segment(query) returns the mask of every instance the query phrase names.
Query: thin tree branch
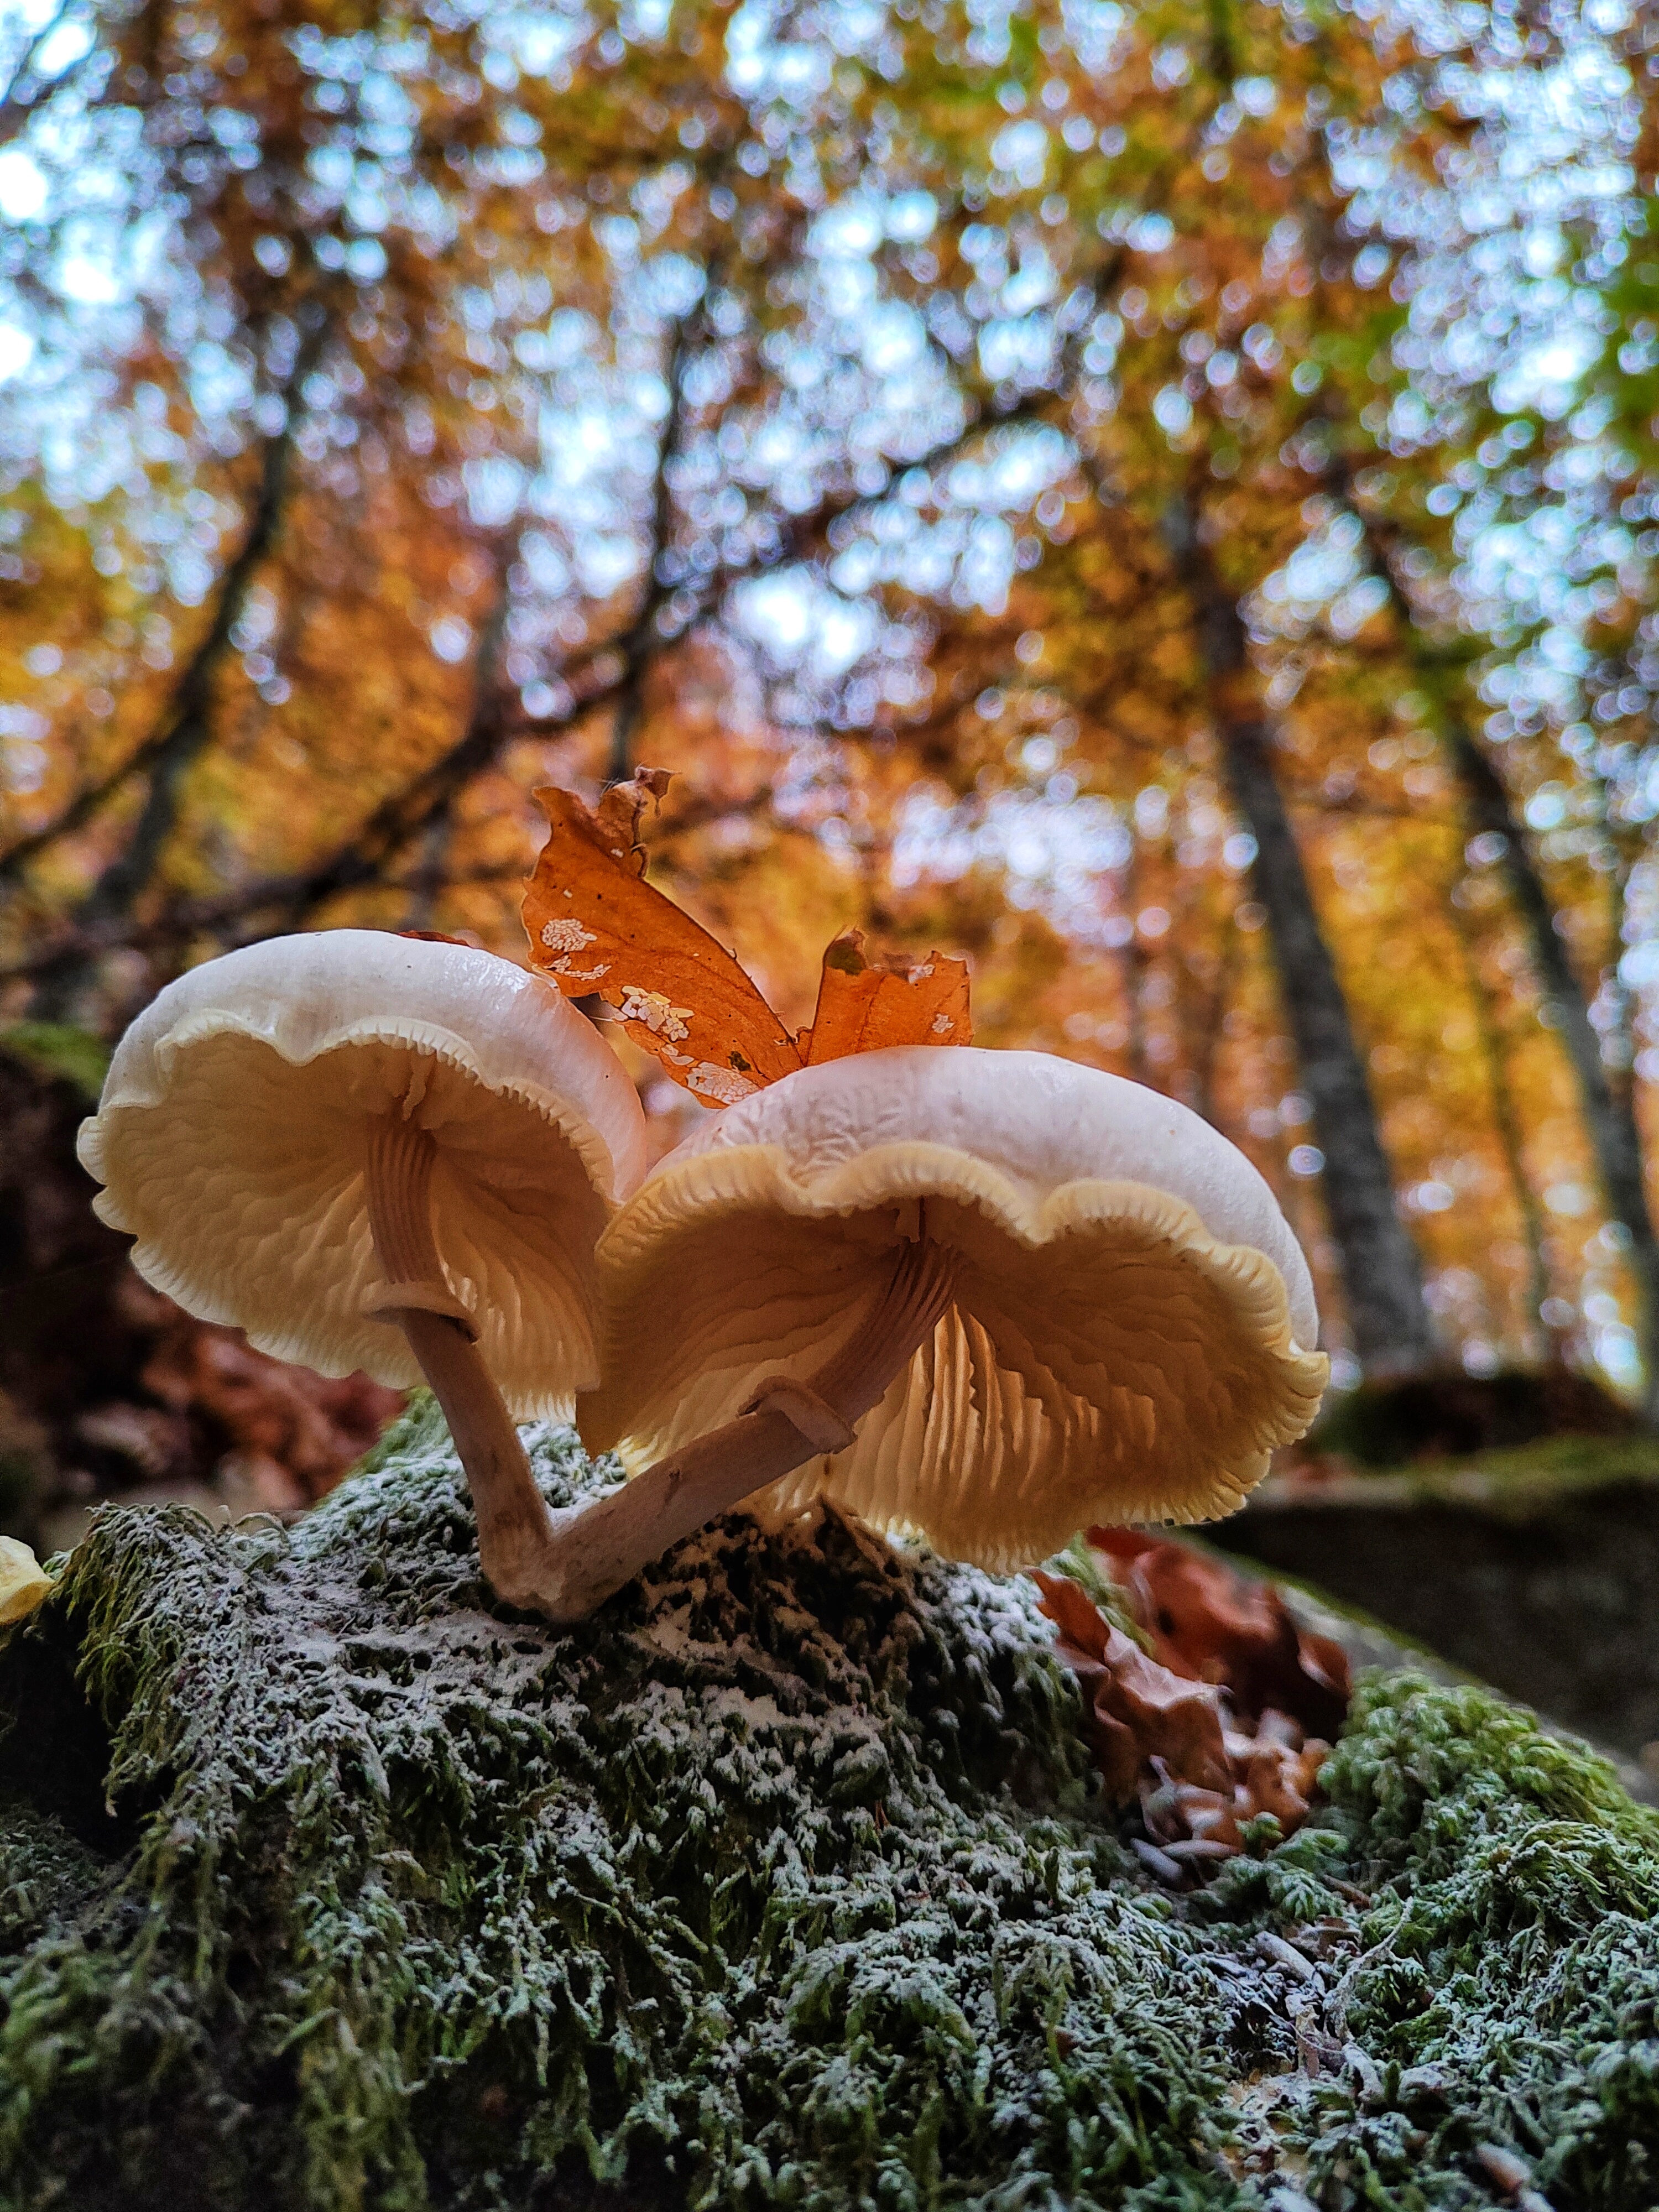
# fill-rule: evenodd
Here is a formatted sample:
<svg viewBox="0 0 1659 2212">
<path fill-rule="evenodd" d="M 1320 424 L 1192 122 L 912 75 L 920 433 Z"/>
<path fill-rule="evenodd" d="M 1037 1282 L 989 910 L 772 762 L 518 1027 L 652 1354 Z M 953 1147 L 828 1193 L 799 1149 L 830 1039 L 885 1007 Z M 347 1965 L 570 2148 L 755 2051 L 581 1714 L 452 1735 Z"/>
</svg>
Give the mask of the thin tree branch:
<svg viewBox="0 0 1659 2212">
<path fill-rule="evenodd" d="M 1526 1352 L 1531 1357 L 1540 1331 L 1548 1356 L 1557 1364 L 1565 1364 L 1561 1334 L 1543 1316 L 1552 1292 L 1547 1256 L 1547 1233 L 1542 1209 L 1526 1165 L 1524 1136 L 1510 1076 L 1507 1042 L 1480 965 L 1478 949 L 1467 916 L 1454 902 L 1449 902 L 1453 928 L 1460 945 L 1466 987 L 1474 1014 L 1493 1117 L 1526 1243 L 1528 1272 Z"/>
<path fill-rule="evenodd" d="M 21 136 L 49 93 L 59 86 L 95 52 L 96 40 L 89 40 L 88 52 L 56 77 L 46 78 L 38 76 L 39 64 L 52 38 L 70 21 L 74 11 L 72 0 L 64 0 L 48 22 L 35 36 L 0 100 L 0 150 Z M 25 97 L 21 88 L 30 83 L 33 88 Z"/>
<path fill-rule="evenodd" d="M 685 381 L 692 347 L 688 321 L 683 319 L 675 324 L 668 367 L 669 410 L 658 450 L 644 589 L 641 602 L 630 630 L 631 647 L 624 654 L 623 673 L 614 711 L 607 772 L 613 781 L 623 781 L 633 774 L 632 742 L 641 717 L 644 677 L 652 630 L 672 592 L 659 572 L 672 526 L 672 494 L 668 477 L 680 451 L 686 416 Z M 711 288 L 714 280 L 712 270 L 708 281 Z"/>
<path fill-rule="evenodd" d="M 15 841 L 0 856 L 0 886 L 16 884 L 27 863 L 45 848 L 82 829 L 132 777 L 151 772 L 151 787 L 131 844 L 93 887 L 76 919 L 97 922 L 118 917 L 143 888 L 175 815 L 179 786 L 185 772 L 211 736 L 210 709 L 212 684 L 257 572 L 271 550 L 285 504 L 295 428 L 292 400 L 319 358 L 329 325 L 323 315 L 302 343 L 292 372 L 280 390 L 287 409 L 283 427 L 263 441 L 258 491 L 243 544 L 222 574 L 213 616 L 155 727 L 125 759 L 70 801 L 51 822 Z"/>
<path fill-rule="evenodd" d="M 386 863 L 438 817 L 465 781 L 489 763 L 502 741 L 496 668 L 508 603 L 504 561 L 500 567 L 496 601 L 481 636 L 476 663 L 474 704 L 465 730 L 457 743 L 413 781 L 380 802 L 363 823 L 323 860 L 307 868 L 265 877 L 211 897 L 175 901 L 151 921 L 135 923 L 130 916 L 97 917 L 76 922 L 53 940 L 0 972 L 0 981 L 40 975 L 70 962 L 83 963 L 114 950 L 178 942 L 258 916 L 270 918 L 276 929 L 292 927 L 330 897 L 386 879 Z"/>
<path fill-rule="evenodd" d="M 1243 938 L 1235 918 L 1229 917 L 1224 944 L 1195 1049 L 1189 1041 L 1188 1057 L 1194 1077 L 1198 1109 L 1208 1121 L 1215 1121 L 1215 1079 L 1228 1017 L 1228 1002 L 1238 968 Z"/>
</svg>

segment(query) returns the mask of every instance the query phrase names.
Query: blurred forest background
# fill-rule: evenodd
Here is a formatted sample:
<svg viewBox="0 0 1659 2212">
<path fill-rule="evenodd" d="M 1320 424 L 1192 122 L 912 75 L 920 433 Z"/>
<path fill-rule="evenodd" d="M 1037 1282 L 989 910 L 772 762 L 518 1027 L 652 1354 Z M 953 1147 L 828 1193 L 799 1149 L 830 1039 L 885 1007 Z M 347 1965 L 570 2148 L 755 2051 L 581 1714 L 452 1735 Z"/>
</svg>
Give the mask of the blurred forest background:
<svg viewBox="0 0 1659 2212">
<path fill-rule="evenodd" d="M 736 950 L 786 1018 L 807 1019 L 821 947 L 840 927 L 970 953 L 979 1042 L 1058 1052 L 1164 1089 L 1216 1121 L 1269 1176 L 1313 1257 L 1340 1392 L 1304 1487 L 1375 1480 L 1344 1469 L 1486 1447 L 1468 1494 L 1400 1497 L 1403 1618 L 1427 1552 L 1424 1514 L 1483 1511 L 1529 1438 L 1600 1433 L 1545 1471 L 1622 1485 L 1582 1573 L 1548 1534 L 1525 1601 L 1623 1635 L 1625 1674 L 1656 1666 L 1659 1041 L 1659 14 L 1621 0 L 2 0 L 0 47 L 0 1451 L 9 1526 L 60 1536 L 96 1492 L 163 1487 L 287 1510 L 324 1488 L 387 1416 L 390 1394 L 283 1370 L 144 1291 L 89 1215 L 71 1139 L 112 1038 L 170 975 L 257 936 L 344 922 L 459 933 L 518 957 L 520 888 L 542 837 L 538 783 L 597 787 L 643 762 L 678 771 L 651 839 L 653 875 Z M 1659 1755 L 1659 1675 L 1615 1731 Z M 695 1105 L 641 1073 L 665 1143 Z M 1503 1639 L 1516 1599 L 1477 1559 Z"/>
</svg>

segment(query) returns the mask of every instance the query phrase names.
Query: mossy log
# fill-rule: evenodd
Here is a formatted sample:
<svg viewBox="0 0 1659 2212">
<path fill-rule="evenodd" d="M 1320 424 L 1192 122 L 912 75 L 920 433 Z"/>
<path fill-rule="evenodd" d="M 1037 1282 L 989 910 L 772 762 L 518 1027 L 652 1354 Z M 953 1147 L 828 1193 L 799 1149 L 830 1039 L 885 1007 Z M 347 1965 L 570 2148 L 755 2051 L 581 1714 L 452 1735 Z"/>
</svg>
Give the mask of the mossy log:
<svg viewBox="0 0 1659 2212">
<path fill-rule="evenodd" d="M 732 2207 L 1060 2208 L 1550 2206 L 1637 2212 L 1659 2197 L 1659 1828 L 1593 1759 L 1485 1694 L 1397 1676 L 1369 1683 L 1326 1774 L 1329 1806 L 1288 1843 L 1266 1831 L 1207 1887 L 1178 1897 L 1152 1885 L 1092 1789 L 1075 1686 L 1054 1663 L 1030 1586 L 902 1555 L 833 1515 L 769 1536 L 739 1517 L 690 1542 L 578 1630 L 559 1632 L 495 1607 L 478 1581 L 471 1514 L 442 1426 L 422 1407 L 340 1491 L 298 1525 L 216 1531 L 180 1510 L 105 1512 L 46 1606 L 1 1653 L 0 2204 L 91 2212 Z M 537 1476 L 556 1504 L 599 1481 L 568 1434 L 532 1431 Z"/>
</svg>

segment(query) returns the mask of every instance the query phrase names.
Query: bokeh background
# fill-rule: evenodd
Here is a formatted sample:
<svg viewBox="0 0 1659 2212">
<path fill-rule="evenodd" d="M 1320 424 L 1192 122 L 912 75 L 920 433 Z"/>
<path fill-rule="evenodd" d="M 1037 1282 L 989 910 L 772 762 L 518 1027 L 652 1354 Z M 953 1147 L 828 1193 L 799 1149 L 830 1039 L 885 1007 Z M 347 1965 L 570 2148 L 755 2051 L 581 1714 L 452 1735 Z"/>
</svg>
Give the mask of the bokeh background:
<svg viewBox="0 0 1659 2212">
<path fill-rule="evenodd" d="M 450 0 L 0 0 L 0 1518 L 40 1543 L 70 1540 L 101 1494 L 294 1511 L 329 1485 L 389 1416 L 390 1394 L 283 1370 L 149 1292 L 90 1214 L 72 1136 L 123 1024 L 180 969 L 258 936 L 347 922 L 459 933 L 514 958 L 544 781 L 596 790 L 642 763 L 678 771 L 649 840 L 653 878 L 733 947 L 787 1018 L 807 1019 L 822 946 L 839 928 L 970 954 L 979 1041 L 1057 1052 L 1166 1090 L 1218 1123 L 1269 1176 L 1314 1260 L 1337 1383 L 1325 1427 L 1227 1538 L 1370 1603 L 1659 1769 L 1659 1252 L 1651 1196 L 1658 1028 L 1659 680 L 1659 13 L 1621 1 L 1280 0 L 641 0 L 618 7 Z M 702 1110 L 640 1066 L 660 1143 Z"/>
</svg>

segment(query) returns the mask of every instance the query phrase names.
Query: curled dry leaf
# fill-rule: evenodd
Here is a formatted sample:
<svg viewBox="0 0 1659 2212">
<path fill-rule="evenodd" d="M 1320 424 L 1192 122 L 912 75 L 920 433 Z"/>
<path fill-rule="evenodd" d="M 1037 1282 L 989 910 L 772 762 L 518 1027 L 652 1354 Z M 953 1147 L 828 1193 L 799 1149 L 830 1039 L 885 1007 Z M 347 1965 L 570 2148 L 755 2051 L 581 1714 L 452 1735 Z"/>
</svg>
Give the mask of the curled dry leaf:
<svg viewBox="0 0 1659 2212">
<path fill-rule="evenodd" d="M 1095 1606 L 1078 1583 L 1038 1571 L 1036 1577 L 1043 1595 L 1043 1608 L 1060 1627 L 1058 1655 L 1079 1679 L 1091 1714 L 1091 1731 L 1109 1794 L 1117 1802 L 1130 1801 L 1155 1756 L 1189 1783 L 1214 1790 L 1229 1790 L 1231 1784 L 1219 1698 L 1212 1689 L 1173 1673 L 1146 1654 Z"/>
<path fill-rule="evenodd" d="M 1352 1689 L 1348 1661 L 1339 1644 L 1300 1628 L 1277 1589 L 1244 1579 L 1221 1563 L 1189 1547 L 1127 1528 L 1096 1528 L 1087 1534 L 1105 1571 L 1123 1590 L 1133 1619 L 1150 1638 L 1154 1657 L 1179 1674 L 1225 1686 L 1233 1711 L 1253 1722 L 1271 1708 L 1290 1716 L 1308 1732 L 1328 1738 L 1335 1735 L 1346 1715 Z"/>
<path fill-rule="evenodd" d="M 629 785 L 611 787 L 596 811 L 569 790 L 545 787 L 536 793 L 551 829 L 527 888 L 522 911 L 533 966 L 568 996 L 597 995 L 619 1012 L 629 1039 L 656 1057 L 673 1079 L 710 1103 L 730 1103 L 802 1065 L 792 1038 L 738 962 L 681 908 L 644 880 L 637 832 L 638 813 L 666 782 L 662 772 L 645 771 Z"/>
<path fill-rule="evenodd" d="M 861 931 L 843 932 L 825 951 L 813 1025 L 793 1038 L 736 958 L 672 901 L 646 881 L 637 823 L 647 801 L 660 799 L 670 779 L 665 771 L 641 769 L 629 782 L 609 788 L 595 810 L 568 789 L 545 788 L 536 793 L 551 830 L 527 888 L 523 909 L 532 965 L 569 997 L 596 995 L 619 1012 L 629 1039 L 653 1055 L 672 1078 L 708 1104 L 727 1104 L 806 1065 L 889 1046 L 964 1044 L 971 1041 L 967 963 L 932 951 L 926 958 L 866 953 Z"/>
<path fill-rule="evenodd" d="M 1109 1799 L 1121 1805 L 1139 1800 L 1155 1867 L 1197 1877 L 1240 1849 L 1240 1822 L 1266 1812 L 1288 1836 L 1308 1817 L 1320 1769 L 1346 1710 L 1350 1683 L 1346 1656 L 1336 1644 L 1299 1631 L 1277 1591 L 1253 1584 L 1184 1547 L 1129 1530 L 1091 1531 L 1100 1564 L 1124 1591 L 1132 1617 L 1153 1646 L 1145 1652 L 1100 1610 L 1077 1581 L 1039 1573 L 1044 1610 L 1060 1628 L 1056 1655 L 1078 1677 L 1088 1711 L 1091 1736 Z"/>
<path fill-rule="evenodd" d="M 903 954 L 866 954 L 864 933 L 853 928 L 838 936 L 825 951 L 813 1023 L 795 1040 L 809 1066 L 854 1054 L 892 1046 L 967 1044 L 972 1038 L 967 962 L 931 951 L 923 961 Z"/>
</svg>

